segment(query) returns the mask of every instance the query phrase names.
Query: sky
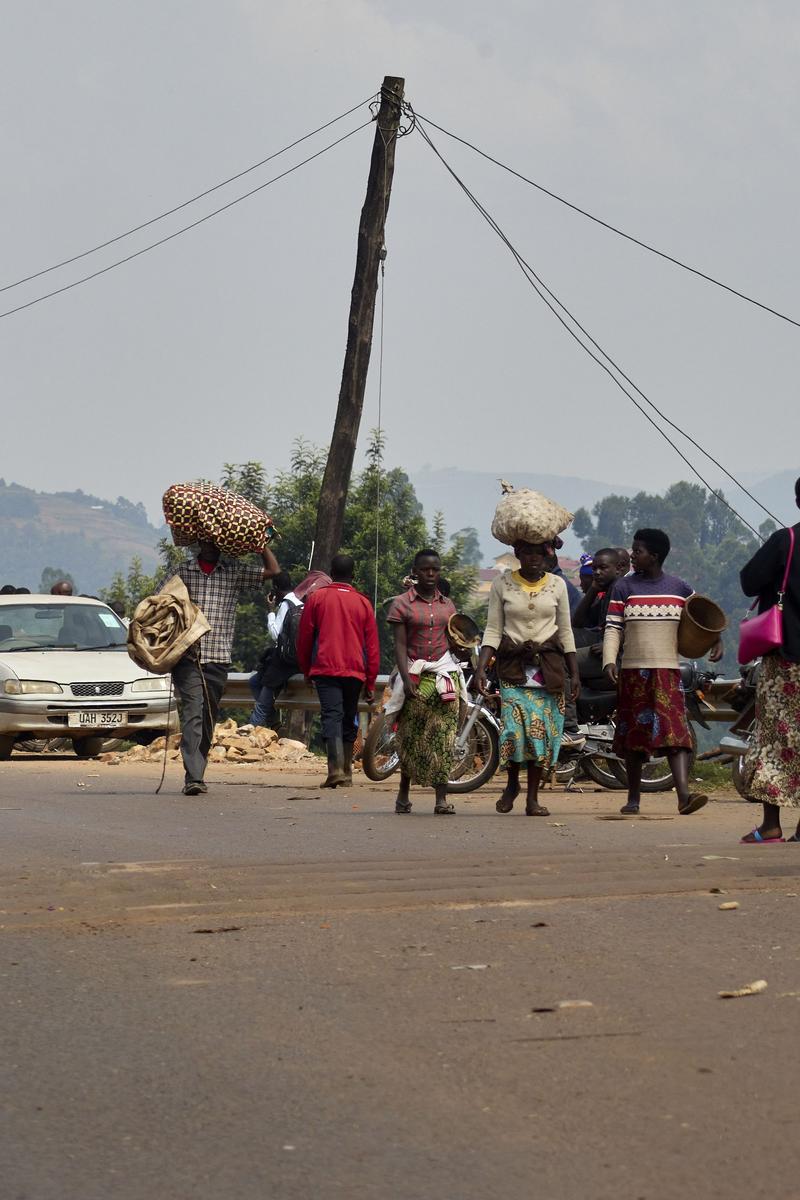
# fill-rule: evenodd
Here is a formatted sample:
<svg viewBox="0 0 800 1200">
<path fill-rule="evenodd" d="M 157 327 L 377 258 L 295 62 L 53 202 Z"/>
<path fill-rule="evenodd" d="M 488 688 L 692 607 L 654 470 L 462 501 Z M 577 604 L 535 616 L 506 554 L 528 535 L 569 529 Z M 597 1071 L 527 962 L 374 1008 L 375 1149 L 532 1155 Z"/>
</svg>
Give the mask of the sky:
<svg viewBox="0 0 800 1200">
<path fill-rule="evenodd" d="M 2 286 L 117 235 L 256 162 L 377 92 L 384 74 L 403 76 L 413 108 L 595 214 L 800 320 L 797 251 L 800 10 L 790 2 L 746 0 L 576 0 L 558 5 L 538 0 L 408 0 L 402 5 L 369 0 L 5 0 L 0 50 Z M 0 442 L 0 476 L 39 490 L 75 489 L 143 502 L 156 518 L 162 491 L 175 480 L 219 476 L 223 463 L 260 459 L 271 472 L 286 467 L 295 438 L 327 446 L 338 399 L 358 222 L 374 133 L 370 126 L 300 170 L 176 239 L 75 289 L 0 320 L 5 435 Z M 685 465 L 554 320 L 417 132 L 399 141 L 386 241 L 383 419 L 389 463 L 413 472 L 425 466 L 576 475 L 654 491 L 688 475 Z M 798 466 L 800 331 L 608 233 L 431 129 L 435 143 L 544 279 L 649 397 L 727 466 L 750 482 Z M 369 118 L 364 107 L 331 130 L 180 213 L 81 262 L 0 294 L 4 312 L 144 246 L 255 186 Z M 377 359 L 373 356 L 360 441 L 377 422 Z"/>
</svg>

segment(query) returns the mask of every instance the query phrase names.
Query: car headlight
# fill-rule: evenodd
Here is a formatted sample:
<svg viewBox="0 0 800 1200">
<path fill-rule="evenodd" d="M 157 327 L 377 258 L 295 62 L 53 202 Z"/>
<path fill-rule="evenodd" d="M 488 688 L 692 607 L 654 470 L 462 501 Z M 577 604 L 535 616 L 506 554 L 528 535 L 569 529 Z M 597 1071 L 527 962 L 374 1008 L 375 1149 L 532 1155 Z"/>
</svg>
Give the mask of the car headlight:
<svg viewBox="0 0 800 1200">
<path fill-rule="evenodd" d="M 169 677 L 146 677 L 134 681 L 131 685 L 131 692 L 137 692 L 165 691 L 169 690 Z"/>
<path fill-rule="evenodd" d="M 4 681 L 3 688 L 5 694 L 15 695 L 26 694 L 57 694 L 63 692 L 63 688 L 58 683 L 49 681 L 8 679 Z"/>
</svg>

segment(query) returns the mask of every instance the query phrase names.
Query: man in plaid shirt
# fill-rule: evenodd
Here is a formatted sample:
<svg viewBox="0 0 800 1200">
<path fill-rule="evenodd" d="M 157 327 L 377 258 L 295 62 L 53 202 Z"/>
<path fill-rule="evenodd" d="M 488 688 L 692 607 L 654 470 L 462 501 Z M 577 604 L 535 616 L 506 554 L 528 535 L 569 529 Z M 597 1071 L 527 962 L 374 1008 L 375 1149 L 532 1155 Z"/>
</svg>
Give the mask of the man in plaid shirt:
<svg viewBox="0 0 800 1200">
<path fill-rule="evenodd" d="M 181 703 L 181 751 L 185 769 L 184 795 L 196 795 L 207 791 L 204 775 L 215 724 L 231 661 L 237 600 L 240 593 L 257 587 L 280 572 L 279 564 L 271 550 L 266 547 L 262 554 L 263 567 L 243 564 L 235 559 L 221 557 L 219 548 L 212 543 L 200 542 L 198 558 L 179 565 L 175 573 L 182 579 L 192 600 L 205 615 L 212 629 L 177 663 L 172 673 L 175 688 Z"/>
</svg>

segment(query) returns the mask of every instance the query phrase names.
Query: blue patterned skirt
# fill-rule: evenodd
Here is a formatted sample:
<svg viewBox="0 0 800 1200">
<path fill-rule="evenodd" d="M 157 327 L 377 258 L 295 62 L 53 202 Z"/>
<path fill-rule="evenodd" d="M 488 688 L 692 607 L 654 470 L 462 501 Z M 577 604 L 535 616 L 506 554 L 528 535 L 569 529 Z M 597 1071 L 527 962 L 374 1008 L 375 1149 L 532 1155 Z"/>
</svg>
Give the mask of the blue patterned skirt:
<svg viewBox="0 0 800 1200">
<path fill-rule="evenodd" d="M 563 693 L 553 695 L 543 688 L 510 686 L 500 682 L 502 709 L 502 727 L 500 739 L 500 766 L 505 767 L 510 761 L 518 764 L 532 763 L 548 771 L 553 767 L 558 758 L 563 730 L 565 702 Z"/>
</svg>

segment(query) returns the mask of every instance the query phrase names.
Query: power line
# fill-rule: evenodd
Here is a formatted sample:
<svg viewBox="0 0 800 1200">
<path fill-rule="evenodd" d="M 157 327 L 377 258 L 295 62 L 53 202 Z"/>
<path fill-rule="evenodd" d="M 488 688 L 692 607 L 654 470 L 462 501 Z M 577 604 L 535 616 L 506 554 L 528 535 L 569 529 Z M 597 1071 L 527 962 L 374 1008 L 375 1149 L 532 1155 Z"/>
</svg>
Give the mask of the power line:
<svg viewBox="0 0 800 1200">
<path fill-rule="evenodd" d="M 714 495 L 760 540 L 761 535 L 700 473 L 691 461 L 620 381 L 610 367 L 627 379 L 616 363 L 588 334 L 568 309 L 550 290 L 512 244 L 499 225 L 444 158 L 430 138 L 417 113 L 417 126 L 426 142 L 461 189 L 510 251 L 527 280 L 545 304 L 569 334 L 626 395 L 645 418 L 669 444 L 709 492 Z M 776 518 L 723 467 L 683 430 L 663 414 L 653 402 L 649 400 L 639 388 L 633 385 L 650 407 L 716 465 L 769 516 Z M 548 294 L 572 323 L 585 334 L 607 362 L 603 362 L 580 337 L 548 298 Z"/>
<path fill-rule="evenodd" d="M 254 164 L 163 212 L 101 243 L 52 265 L 0 287 L 0 294 L 84 258 L 152 225 L 165 218 L 172 215 L 254 171 L 340 121 L 370 102 L 374 98 L 371 96 L 362 102 Z"/>
<path fill-rule="evenodd" d="M 483 158 L 582 216 L 624 239 L 723 290 L 800 329 L 800 321 L 794 318 L 693 266 L 598 217 L 562 196 L 504 163 L 468 140 L 446 129 L 429 118 L 417 113 L 417 118 L 422 119 L 442 133 L 472 150 Z"/>
<path fill-rule="evenodd" d="M 313 161 L 373 123 L 370 119 L 285 171 L 216 209 L 201 218 L 146 246 L 127 256 L 81 278 L 0 314 L 0 319 L 10 316 L 83 284 L 125 264 L 191 230 L 256 194 Z"/>
</svg>

